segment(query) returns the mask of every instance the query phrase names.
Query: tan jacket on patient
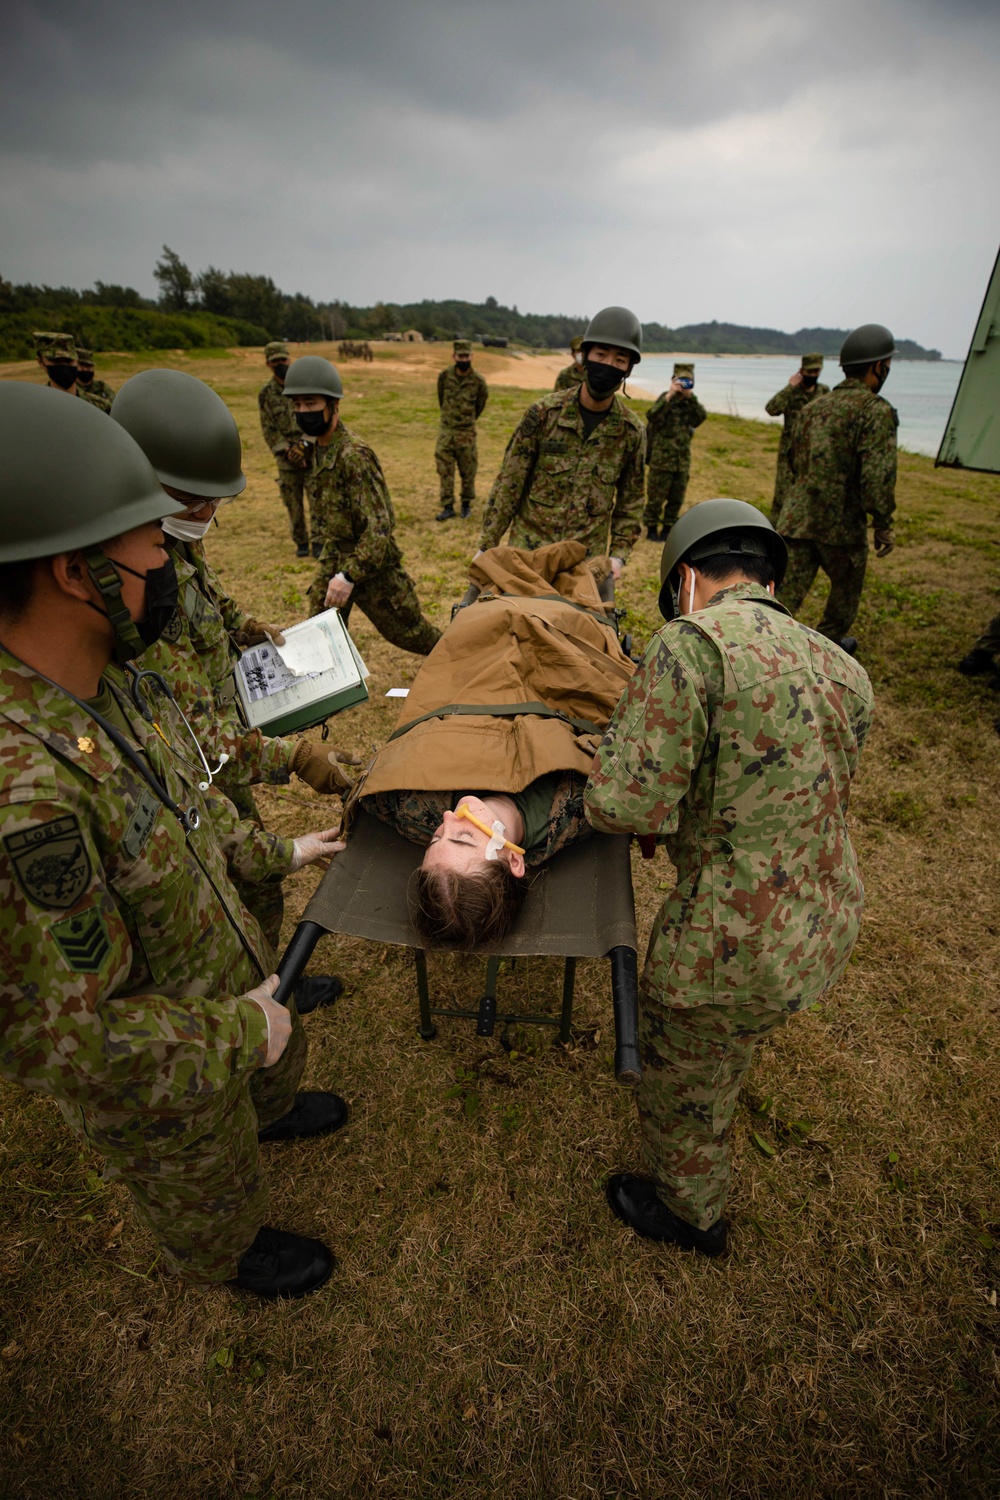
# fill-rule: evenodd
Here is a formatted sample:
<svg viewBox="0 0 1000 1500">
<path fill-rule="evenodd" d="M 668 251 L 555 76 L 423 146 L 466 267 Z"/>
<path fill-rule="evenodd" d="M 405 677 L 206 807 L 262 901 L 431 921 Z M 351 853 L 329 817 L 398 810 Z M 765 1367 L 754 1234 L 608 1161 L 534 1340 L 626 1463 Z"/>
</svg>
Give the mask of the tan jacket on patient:
<svg viewBox="0 0 1000 1500">
<path fill-rule="evenodd" d="M 395 736 L 379 751 L 352 796 L 399 790 L 445 791 L 466 788 L 518 792 L 549 772 L 571 770 L 588 775 L 599 740 L 635 667 L 622 651 L 599 596 L 595 573 L 605 559 L 586 559 L 583 544 L 568 540 L 532 552 L 506 547 L 491 548 L 470 566 L 470 577 L 483 590 L 477 602 L 460 610 L 420 669 L 401 713 Z M 491 715 L 489 706 L 541 703 L 594 726 L 598 734 L 558 719 L 527 712 L 508 717 Z M 486 712 L 415 720 L 451 705 L 483 706 Z"/>
</svg>

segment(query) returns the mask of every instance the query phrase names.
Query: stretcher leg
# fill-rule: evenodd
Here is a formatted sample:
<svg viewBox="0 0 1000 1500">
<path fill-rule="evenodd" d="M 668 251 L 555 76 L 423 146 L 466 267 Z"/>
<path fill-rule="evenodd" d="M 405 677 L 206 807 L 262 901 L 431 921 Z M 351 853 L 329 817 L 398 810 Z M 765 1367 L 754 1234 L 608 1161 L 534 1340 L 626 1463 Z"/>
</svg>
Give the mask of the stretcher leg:
<svg viewBox="0 0 1000 1500">
<path fill-rule="evenodd" d="M 280 983 L 273 997 L 277 1003 L 286 1004 L 289 995 L 298 981 L 320 938 L 326 930 L 320 923 L 304 921 L 299 923 L 277 967 Z"/>
<path fill-rule="evenodd" d="M 496 990 L 500 959 L 497 955 L 491 955 L 487 961 L 486 984 L 485 991 L 480 1001 L 477 1024 L 477 1036 L 492 1037 L 494 1032 L 497 1010 Z"/>
<path fill-rule="evenodd" d="M 560 1040 L 564 1045 L 569 1043 L 571 1039 L 572 1016 L 575 984 L 576 960 L 573 956 L 565 958 L 562 1006 L 559 1033 Z"/>
<path fill-rule="evenodd" d="M 437 1033 L 437 1028 L 431 1017 L 428 977 L 426 956 L 422 949 L 414 949 L 417 983 L 420 1020 L 417 1033 L 425 1040 L 433 1039 Z"/>
<path fill-rule="evenodd" d="M 635 950 L 626 946 L 618 946 L 610 950 L 614 1020 L 616 1040 L 615 1059 L 615 1073 L 617 1081 L 624 1085 L 638 1085 L 642 1077 L 638 1045 L 638 987 L 637 956 Z"/>
</svg>

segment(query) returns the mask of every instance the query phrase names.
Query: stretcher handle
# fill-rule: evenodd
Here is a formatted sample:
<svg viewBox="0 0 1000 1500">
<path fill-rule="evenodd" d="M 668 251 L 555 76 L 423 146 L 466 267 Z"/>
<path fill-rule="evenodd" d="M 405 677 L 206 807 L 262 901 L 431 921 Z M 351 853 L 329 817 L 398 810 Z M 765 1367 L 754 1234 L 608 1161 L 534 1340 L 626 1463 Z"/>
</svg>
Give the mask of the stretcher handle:
<svg viewBox="0 0 1000 1500">
<path fill-rule="evenodd" d="M 287 1005 L 287 999 L 297 983 L 319 940 L 325 931 L 321 924 L 311 921 L 302 921 L 298 925 L 277 967 L 280 983 L 272 999 L 277 1003 Z"/>
<path fill-rule="evenodd" d="M 618 1084 L 634 1086 L 641 1082 L 642 1075 L 638 1043 L 638 986 L 637 957 L 634 949 L 623 944 L 610 949 L 613 1005 L 616 1044 L 615 1051 L 615 1074 Z"/>
</svg>

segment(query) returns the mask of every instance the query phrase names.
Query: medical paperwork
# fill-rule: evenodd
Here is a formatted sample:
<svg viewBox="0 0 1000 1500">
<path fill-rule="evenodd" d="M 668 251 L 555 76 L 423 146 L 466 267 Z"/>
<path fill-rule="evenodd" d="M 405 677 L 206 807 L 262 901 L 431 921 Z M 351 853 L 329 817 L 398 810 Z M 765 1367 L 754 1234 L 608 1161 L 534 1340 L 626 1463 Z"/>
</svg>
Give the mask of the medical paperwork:
<svg viewBox="0 0 1000 1500">
<path fill-rule="evenodd" d="M 339 711 L 369 698 L 365 680 L 370 675 L 337 610 L 331 609 L 284 631 L 285 643 L 279 647 L 268 641 L 244 651 L 233 672 L 235 690 L 247 725 L 273 737 L 312 727 Z"/>
</svg>

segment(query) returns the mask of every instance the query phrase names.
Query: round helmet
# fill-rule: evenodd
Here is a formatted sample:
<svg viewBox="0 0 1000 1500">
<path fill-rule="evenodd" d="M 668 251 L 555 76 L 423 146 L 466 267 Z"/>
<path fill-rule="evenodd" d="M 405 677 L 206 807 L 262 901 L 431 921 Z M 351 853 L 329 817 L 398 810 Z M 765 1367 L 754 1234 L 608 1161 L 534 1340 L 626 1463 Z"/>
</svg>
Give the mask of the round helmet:
<svg viewBox="0 0 1000 1500">
<path fill-rule="evenodd" d="M 897 353 L 891 331 L 883 325 L 874 323 L 859 326 L 849 333 L 841 348 L 839 362 L 842 367 L 858 365 L 866 365 L 890 358 Z"/>
<path fill-rule="evenodd" d="M 168 369 L 149 369 L 129 378 L 113 400 L 111 417 L 133 437 L 149 459 L 161 483 L 189 494 L 214 499 L 237 495 L 245 489 L 247 481 L 241 467 L 241 440 L 236 422 L 223 400 L 206 383 L 184 372 Z"/>
<path fill-rule="evenodd" d="M 642 327 L 636 315 L 627 308 L 619 306 L 610 306 L 601 310 L 590 319 L 582 340 L 583 347 L 593 343 L 606 344 L 624 349 L 634 356 L 633 363 L 641 361 Z"/>
<path fill-rule="evenodd" d="M 284 391 L 285 397 L 322 395 L 339 401 L 343 396 L 343 385 L 338 372 L 331 362 L 318 355 L 306 355 L 298 358 L 291 364 L 285 378 Z"/>
<path fill-rule="evenodd" d="M 787 565 L 787 545 L 768 519 L 751 504 L 728 497 L 720 497 L 698 503 L 682 515 L 670 531 L 661 556 L 660 569 L 661 585 L 658 603 L 661 614 L 668 622 L 677 616 L 670 579 L 681 562 L 692 564 L 711 556 L 717 556 L 722 549 L 711 540 L 722 532 L 738 531 L 744 535 L 731 539 L 727 549 L 733 556 L 734 572 L 743 556 L 764 556 L 773 559 L 775 586 L 783 580 Z"/>
<path fill-rule="evenodd" d="M 26 561 L 95 546 L 147 522 L 183 512 L 185 507 L 165 496 L 150 463 L 133 439 L 94 405 L 82 400 L 68 400 L 60 390 L 17 382 L 0 382 L 0 563 Z"/>
</svg>

